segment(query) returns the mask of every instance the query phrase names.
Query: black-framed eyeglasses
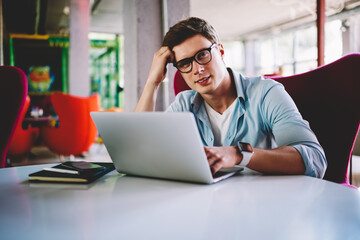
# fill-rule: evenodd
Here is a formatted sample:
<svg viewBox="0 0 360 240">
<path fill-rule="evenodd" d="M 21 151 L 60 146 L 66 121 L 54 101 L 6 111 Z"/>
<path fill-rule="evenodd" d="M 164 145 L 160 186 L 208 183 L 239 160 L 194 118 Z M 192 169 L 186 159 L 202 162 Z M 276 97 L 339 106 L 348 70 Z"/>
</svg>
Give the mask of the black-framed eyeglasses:
<svg viewBox="0 0 360 240">
<path fill-rule="evenodd" d="M 193 65 L 193 61 L 195 60 L 198 64 L 203 65 L 207 64 L 208 63 L 212 60 L 212 56 L 211 52 L 212 48 L 216 46 L 216 43 L 213 43 L 209 48 L 203 49 L 199 51 L 193 56 L 192 57 L 183 59 L 173 64 L 180 72 L 184 73 L 188 73 L 192 71 Z"/>
</svg>

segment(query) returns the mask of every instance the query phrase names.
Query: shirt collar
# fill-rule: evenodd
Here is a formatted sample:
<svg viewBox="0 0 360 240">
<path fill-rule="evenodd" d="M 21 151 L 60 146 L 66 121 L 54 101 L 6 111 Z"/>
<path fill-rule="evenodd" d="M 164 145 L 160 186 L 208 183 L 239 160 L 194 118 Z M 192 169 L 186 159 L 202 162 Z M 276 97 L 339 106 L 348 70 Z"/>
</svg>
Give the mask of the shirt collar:
<svg viewBox="0 0 360 240">
<path fill-rule="evenodd" d="M 230 68 L 227 68 L 228 71 L 232 79 L 232 81 L 234 81 L 237 93 L 237 97 L 244 100 L 245 98 L 244 90 L 243 87 L 241 79 L 242 78 L 241 74 L 238 73 Z"/>
<path fill-rule="evenodd" d="M 240 74 L 239 74 L 230 68 L 226 68 L 229 73 L 232 81 L 234 81 L 237 93 L 237 97 L 238 97 L 240 101 L 244 101 L 245 99 L 244 91 L 241 82 L 241 78 Z M 204 101 L 201 95 L 197 92 L 193 97 L 191 101 L 192 107 L 193 105 L 194 112 L 198 112 L 200 108 Z"/>
</svg>

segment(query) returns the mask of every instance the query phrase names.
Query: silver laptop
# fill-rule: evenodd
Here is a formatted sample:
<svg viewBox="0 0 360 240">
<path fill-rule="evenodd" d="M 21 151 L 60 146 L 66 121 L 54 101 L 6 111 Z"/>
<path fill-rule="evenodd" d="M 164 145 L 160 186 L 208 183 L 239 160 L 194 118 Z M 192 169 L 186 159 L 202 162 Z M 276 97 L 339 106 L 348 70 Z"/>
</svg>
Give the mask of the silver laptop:
<svg viewBox="0 0 360 240">
<path fill-rule="evenodd" d="M 129 113 L 117 112 L 90 112 L 110 156 L 118 172 L 137 176 L 157 178 L 210 184 L 229 177 L 244 169 L 240 167 L 228 169 L 223 169 L 213 177 L 211 172 L 197 126 L 193 114 L 188 112 L 176 113 L 154 112 Z"/>
</svg>

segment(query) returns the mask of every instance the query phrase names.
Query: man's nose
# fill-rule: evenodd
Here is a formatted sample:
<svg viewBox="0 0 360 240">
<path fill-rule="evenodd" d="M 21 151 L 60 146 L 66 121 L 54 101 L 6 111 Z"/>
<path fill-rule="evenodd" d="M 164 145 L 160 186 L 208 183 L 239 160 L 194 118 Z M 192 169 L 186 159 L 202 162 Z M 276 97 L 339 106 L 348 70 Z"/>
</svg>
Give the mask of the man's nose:
<svg viewBox="0 0 360 240">
<path fill-rule="evenodd" d="M 203 72 L 204 70 L 204 65 L 202 65 L 198 63 L 195 61 L 193 61 L 193 70 L 195 75 L 196 75 Z"/>
</svg>

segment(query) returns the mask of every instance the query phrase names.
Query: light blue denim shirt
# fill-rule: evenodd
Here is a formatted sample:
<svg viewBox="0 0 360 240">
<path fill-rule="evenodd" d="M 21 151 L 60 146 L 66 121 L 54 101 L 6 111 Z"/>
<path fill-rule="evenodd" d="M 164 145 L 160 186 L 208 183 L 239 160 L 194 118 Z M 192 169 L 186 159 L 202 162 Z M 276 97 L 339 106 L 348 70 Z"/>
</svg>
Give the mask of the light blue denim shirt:
<svg viewBox="0 0 360 240">
<path fill-rule="evenodd" d="M 238 141 L 250 143 L 254 147 L 266 149 L 271 149 L 281 146 L 289 145 L 297 149 L 301 155 L 306 167 L 305 175 L 321 178 L 323 177 L 326 169 L 327 163 L 324 152 L 315 135 L 310 128 L 308 122 L 303 119 L 295 104 L 284 88 L 282 84 L 270 79 L 264 79 L 260 77 L 247 78 L 241 75 L 228 68 L 230 75 L 235 83 L 237 94 L 236 105 L 227 133 L 223 146 L 232 146 L 236 145 Z M 176 96 L 175 100 L 166 111 L 171 112 L 181 112 L 186 111 L 194 114 L 204 146 L 214 146 L 214 137 L 209 119 L 204 105 L 204 101 L 200 94 L 193 90 L 188 90 L 180 93 Z"/>
</svg>

